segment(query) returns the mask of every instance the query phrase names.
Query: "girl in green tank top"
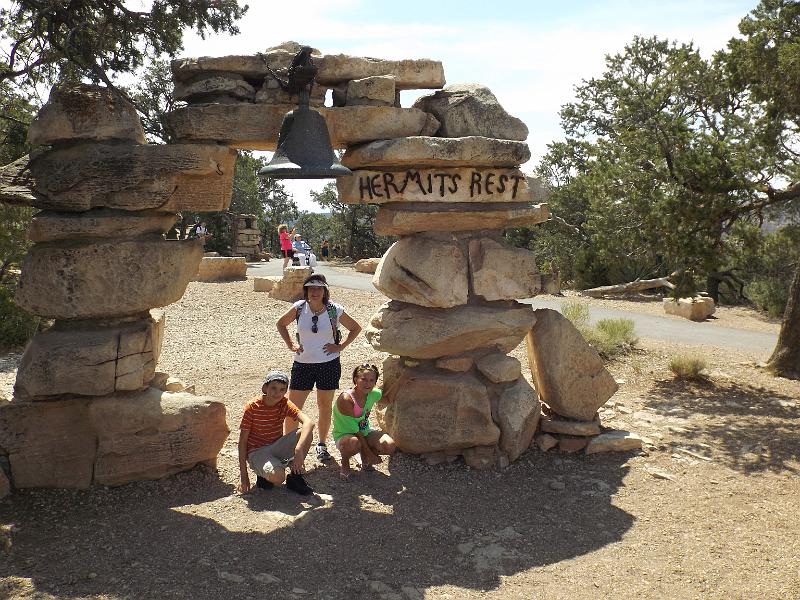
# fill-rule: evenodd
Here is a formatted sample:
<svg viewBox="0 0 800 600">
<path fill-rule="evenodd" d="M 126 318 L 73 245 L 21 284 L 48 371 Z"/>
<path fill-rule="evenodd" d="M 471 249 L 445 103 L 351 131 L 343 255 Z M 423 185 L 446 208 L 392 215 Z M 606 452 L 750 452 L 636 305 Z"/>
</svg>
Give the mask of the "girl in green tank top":
<svg viewBox="0 0 800 600">
<path fill-rule="evenodd" d="M 353 388 L 341 393 L 333 407 L 333 436 L 342 457 L 340 471 L 341 478 L 347 480 L 351 473 L 350 458 L 360 453 L 362 470 L 372 470 L 372 465 L 381 462 L 380 454 L 391 455 L 395 450 L 394 440 L 385 432 L 370 429 L 369 414 L 376 402 L 381 399 L 382 393 L 375 388 L 379 373 L 377 367 L 366 363 L 353 370 Z"/>
</svg>

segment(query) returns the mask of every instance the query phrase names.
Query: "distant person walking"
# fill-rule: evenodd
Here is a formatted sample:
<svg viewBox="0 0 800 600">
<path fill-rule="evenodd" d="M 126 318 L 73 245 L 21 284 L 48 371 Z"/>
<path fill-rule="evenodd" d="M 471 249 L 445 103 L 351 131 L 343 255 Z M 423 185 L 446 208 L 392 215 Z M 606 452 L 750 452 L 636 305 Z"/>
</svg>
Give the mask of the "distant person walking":
<svg viewBox="0 0 800 600">
<path fill-rule="evenodd" d="M 327 240 L 323 240 L 322 244 L 321 245 L 321 258 L 323 261 L 327 261 L 329 257 L 330 248 L 329 244 Z"/>
<path fill-rule="evenodd" d="M 281 253 L 283 257 L 283 270 L 285 270 L 289 262 L 293 258 L 294 251 L 292 246 L 291 235 L 288 231 L 288 225 L 284 223 L 278 226 L 279 237 L 280 239 Z M 291 233 L 294 234 L 294 228 Z"/>
</svg>

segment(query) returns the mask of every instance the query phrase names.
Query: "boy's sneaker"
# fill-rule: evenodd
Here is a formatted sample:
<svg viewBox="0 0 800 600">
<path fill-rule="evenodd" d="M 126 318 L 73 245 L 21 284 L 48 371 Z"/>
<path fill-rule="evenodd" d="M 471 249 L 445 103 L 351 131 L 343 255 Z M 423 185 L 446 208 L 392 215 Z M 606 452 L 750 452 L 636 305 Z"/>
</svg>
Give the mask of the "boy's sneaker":
<svg viewBox="0 0 800 600">
<path fill-rule="evenodd" d="M 325 462 L 332 460 L 332 456 L 328 453 L 327 447 L 325 443 L 320 442 L 316 446 L 316 455 L 319 461 Z"/>
<path fill-rule="evenodd" d="M 313 494 L 313 490 L 307 483 L 301 475 L 296 473 L 290 473 L 286 478 L 286 487 L 291 490 L 301 495 L 308 495 Z"/>
<path fill-rule="evenodd" d="M 266 479 L 260 476 L 256 476 L 256 487 L 266 490 L 272 489 L 275 485 Z"/>
</svg>

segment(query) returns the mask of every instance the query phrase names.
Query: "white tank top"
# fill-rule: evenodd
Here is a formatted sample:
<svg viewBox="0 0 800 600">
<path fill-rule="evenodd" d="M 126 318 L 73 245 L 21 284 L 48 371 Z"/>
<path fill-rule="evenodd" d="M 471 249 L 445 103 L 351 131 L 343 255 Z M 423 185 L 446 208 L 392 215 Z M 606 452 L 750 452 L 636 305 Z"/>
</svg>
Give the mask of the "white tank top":
<svg viewBox="0 0 800 600">
<path fill-rule="evenodd" d="M 313 314 L 307 301 L 302 300 L 294 303 L 294 308 L 300 310 L 299 318 L 296 322 L 303 351 L 295 353 L 294 361 L 302 363 L 321 363 L 333 360 L 339 356 L 338 352 L 326 354 L 323 348 L 326 343 L 334 344 L 333 330 L 330 318 L 326 310 L 317 315 L 317 333 L 312 332 Z M 343 306 L 332 302 L 328 303 L 335 307 L 338 322 L 344 312 Z"/>
</svg>

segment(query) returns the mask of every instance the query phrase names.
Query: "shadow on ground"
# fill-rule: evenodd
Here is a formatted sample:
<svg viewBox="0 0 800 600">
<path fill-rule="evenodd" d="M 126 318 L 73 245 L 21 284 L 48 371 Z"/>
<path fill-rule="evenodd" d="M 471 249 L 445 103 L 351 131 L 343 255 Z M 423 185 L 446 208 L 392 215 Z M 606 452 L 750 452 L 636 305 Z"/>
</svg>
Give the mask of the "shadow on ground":
<svg viewBox="0 0 800 600">
<path fill-rule="evenodd" d="M 701 455 L 710 455 L 716 461 L 747 474 L 766 471 L 779 472 L 787 471 L 797 473 L 800 465 L 800 406 L 796 398 L 780 394 L 767 388 L 727 381 L 710 381 L 689 382 L 678 380 L 655 381 L 647 396 L 647 406 L 668 418 L 674 419 L 680 426 L 671 428 L 672 436 L 677 445 Z"/>
<path fill-rule="evenodd" d="M 116 488 L 79 491 L 34 490 L 20 492 L 0 504 L 0 522 L 15 523 L 12 553 L 0 565 L 0 594 L 71 598 L 100 595 L 124 598 L 236 598 L 290 597 L 307 593 L 306 597 L 344 598 L 417 597 L 431 586 L 452 585 L 478 591 L 498 588 L 502 576 L 573 558 L 621 540 L 635 518 L 610 503 L 627 472 L 627 455 L 557 457 L 530 451 L 504 472 L 477 472 L 457 464 L 429 467 L 414 457 L 398 455 L 389 462 L 388 473 L 359 473 L 349 482 L 337 481 L 331 469 L 317 469 L 307 479 L 325 496 L 310 503 L 282 489 L 255 492 L 246 502 L 218 479 L 215 472 L 199 469 L 157 482 L 144 482 Z M 552 480 L 564 483 L 564 490 L 550 489 Z"/>
</svg>

